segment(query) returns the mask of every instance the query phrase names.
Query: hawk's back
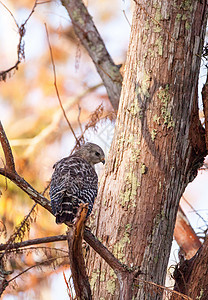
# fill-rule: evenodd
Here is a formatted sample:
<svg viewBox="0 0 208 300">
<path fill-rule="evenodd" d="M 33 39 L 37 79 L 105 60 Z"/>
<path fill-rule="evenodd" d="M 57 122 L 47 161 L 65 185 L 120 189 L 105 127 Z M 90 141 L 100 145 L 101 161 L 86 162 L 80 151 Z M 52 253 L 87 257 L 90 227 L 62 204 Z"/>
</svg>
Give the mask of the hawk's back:
<svg viewBox="0 0 208 300">
<path fill-rule="evenodd" d="M 93 207 L 94 201 L 97 195 L 98 185 L 98 178 L 96 173 L 93 167 L 85 160 L 83 158 L 73 155 L 62 159 L 54 165 L 55 170 L 52 177 L 50 188 L 50 194 L 52 210 L 56 218 L 56 223 L 68 222 L 72 223 L 76 215 L 80 203 L 88 203 L 88 210 L 87 217 L 91 212 Z"/>
</svg>

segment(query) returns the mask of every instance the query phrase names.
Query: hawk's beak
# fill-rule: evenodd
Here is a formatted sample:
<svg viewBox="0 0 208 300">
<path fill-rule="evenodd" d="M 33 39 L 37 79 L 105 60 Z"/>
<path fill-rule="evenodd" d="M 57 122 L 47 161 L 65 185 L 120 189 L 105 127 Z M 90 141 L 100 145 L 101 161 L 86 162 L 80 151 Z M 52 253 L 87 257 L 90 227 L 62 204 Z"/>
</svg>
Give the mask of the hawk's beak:
<svg viewBox="0 0 208 300">
<path fill-rule="evenodd" d="M 101 160 L 102 163 L 105 164 L 105 157 L 102 157 Z"/>
</svg>

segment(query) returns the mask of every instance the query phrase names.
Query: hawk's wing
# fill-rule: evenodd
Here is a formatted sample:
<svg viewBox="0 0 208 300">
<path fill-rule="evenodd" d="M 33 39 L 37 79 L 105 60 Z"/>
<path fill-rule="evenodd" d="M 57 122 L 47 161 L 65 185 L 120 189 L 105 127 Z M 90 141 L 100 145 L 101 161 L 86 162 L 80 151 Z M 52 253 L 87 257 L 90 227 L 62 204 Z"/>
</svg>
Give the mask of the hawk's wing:
<svg viewBox="0 0 208 300">
<path fill-rule="evenodd" d="M 62 223 L 66 221 L 72 222 L 75 217 L 80 203 L 88 203 L 88 212 L 87 217 L 91 213 L 93 206 L 95 197 L 97 196 L 98 182 L 98 178 L 96 173 L 93 167 L 87 162 L 83 159 L 79 157 L 74 156 L 70 156 L 61 160 L 54 165 L 55 170 L 52 176 L 49 195 L 50 194 L 52 210 L 56 218 L 56 223 Z"/>
</svg>

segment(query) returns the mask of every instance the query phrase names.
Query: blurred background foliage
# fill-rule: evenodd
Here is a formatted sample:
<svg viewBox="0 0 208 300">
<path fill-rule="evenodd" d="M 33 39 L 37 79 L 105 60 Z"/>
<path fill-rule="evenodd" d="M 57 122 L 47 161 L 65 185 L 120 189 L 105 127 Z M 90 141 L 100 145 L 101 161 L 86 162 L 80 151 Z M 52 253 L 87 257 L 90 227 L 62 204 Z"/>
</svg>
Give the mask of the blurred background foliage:
<svg viewBox="0 0 208 300">
<path fill-rule="evenodd" d="M 25 27 L 24 45 L 25 59 L 19 65 L 18 70 L 10 73 L 5 82 L 1 80 L 0 89 L 0 117 L 13 150 L 17 171 L 22 176 L 36 189 L 42 193 L 47 186 L 51 177 L 53 164 L 61 158 L 70 154 L 75 145 L 75 140 L 63 115 L 56 93 L 54 83 L 54 76 L 45 27 L 46 22 L 56 69 L 57 84 L 60 96 L 68 118 L 77 136 L 82 136 L 85 131 L 85 139 L 99 144 L 107 153 L 112 139 L 115 121 L 115 115 L 99 76 L 90 58 L 79 42 L 74 33 L 69 17 L 59 1 L 40 0 L 34 12 Z M 70 274 L 66 253 L 66 242 L 56 242 L 48 244 L 43 244 L 27 250 L 18 251 L 7 254 L 6 270 L 13 270 L 11 278 L 28 268 L 31 269 L 11 283 L 5 292 L 3 298 L 7 300 L 20 299 L 68 299 L 67 288 L 64 278 L 63 273 L 69 278 Z M 107 48 L 116 64 L 124 64 L 130 35 L 131 11 L 130 1 L 114 0 L 90 0 L 84 1 L 105 43 Z M 14 15 L 16 22 L 20 25 L 25 22 L 31 11 L 35 1 L 29 0 L 1 0 L 9 11 L 0 3 L 0 72 L 14 65 L 17 60 L 17 47 L 19 40 L 18 30 L 10 11 Z M 10 181 L 0 176 L 0 243 L 5 243 L 18 225 L 29 212 L 34 204 L 31 199 Z M 57 226 L 53 216 L 40 207 L 36 206 L 24 231 L 23 240 L 51 236 L 65 233 L 66 225 Z M 189 185 L 184 194 L 186 199 L 207 219 L 207 186 L 208 172 L 200 170 L 196 179 Z M 188 216 L 192 225 L 199 233 L 204 231 L 207 227 L 183 200 L 181 205 Z M 176 242 L 173 242 L 171 263 L 176 262 Z M 5 163 L 3 154 L 0 148 L 1 166 Z M 200 86 L 205 78 L 205 72 L 200 75 Z M 49 198 L 47 190 L 45 195 Z M 36 268 L 31 267 L 38 264 Z"/>
<path fill-rule="evenodd" d="M 86 131 L 85 138 L 92 141 L 96 140 L 107 152 L 110 145 L 114 126 L 115 115 L 100 79 L 90 58 L 79 42 L 74 33 L 69 17 L 59 1 L 45 1 L 41 0 L 36 7 L 34 12 L 25 27 L 24 46 L 25 59 L 19 65 L 17 71 L 12 71 L 5 81 L 0 82 L 0 117 L 12 148 L 18 173 L 28 181 L 38 192 L 43 192 L 50 180 L 53 164 L 61 158 L 68 155 L 75 145 L 75 141 L 61 110 L 54 86 L 54 76 L 44 23 L 47 26 L 55 64 L 58 90 L 68 118 L 77 136 L 82 135 L 88 123 L 91 127 Z M 117 64 L 122 64 L 125 60 L 128 43 L 130 28 L 123 11 L 130 17 L 130 6 L 128 1 L 92 0 L 85 2 L 103 38 L 110 53 Z M 57 290 L 60 294 L 61 285 L 65 291 L 66 287 L 62 273 L 67 260 L 64 258 L 53 262 L 54 269 L 46 264 L 38 268 L 33 268 L 11 284 L 4 294 L 4 299 L 57 299 Z M 28 18 L 35 1 L 27 0 L 7 0 L 2 2 L 8 10 L 0 3 L 0 40 L 0 72 L 14 65 L 17 60 L 17 47 L 19 40 L 18 30 L 11 12 L 19 26 Z M 1 199 L 0 210 L 0 217 L 1 243 L 5 243 L 13 232 L 15 228 L 29 212 L 34 203 L 28 196 L 12 183 L 0 176 Z M 31 266 L 54 257 L 67 255 L 56 248 L 66 251 L 66 242 L 57 242 L 34 247 L 31 249 L 8 254 L 6 269 L 14 271 L 11 277 Z M 65 233 L 66 229 L 65 225 L 57 226 L 54 221 L 54 217 L 42 208 L 36 206 L 28 226 L 25 230 L 23 240 L 38 238 Z M 4 156 L 0 149 L 1 165 L 4 166 Z M 61 299 L 68 298 L 64 290 Z M 97 110 L 97 118 L 92 114 Z M 57 288 L 54 292 L 54 281 Z M 60 285 L 57 282 L 61 278 Z"/>
</svg>

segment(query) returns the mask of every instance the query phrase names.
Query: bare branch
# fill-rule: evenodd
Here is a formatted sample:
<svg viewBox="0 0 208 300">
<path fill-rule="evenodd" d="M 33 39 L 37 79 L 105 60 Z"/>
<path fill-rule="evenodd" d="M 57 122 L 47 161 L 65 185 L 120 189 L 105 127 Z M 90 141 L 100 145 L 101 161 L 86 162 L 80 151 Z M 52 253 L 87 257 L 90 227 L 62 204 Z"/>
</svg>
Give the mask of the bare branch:
<svg viewBox="0 0 208 300">
<path fill-rule="evenodd" d="M 16 249 L 17 249 L 33 245 L 41 244 L 45 243 L 61 241 L 67 240 L 67 235 L 56 235 L 58 236 L 53 236 L 41 238 L 33 239 L 17 243 L 11 244 L 9 246 L 7 250 Z M 4 250 L 6 249 L 8 245 L 6 244 L 0 244 L 0 251 Z"/>
<path fill-rule="evenodd" d="M 2 168 L 0 168 L 0 174 L 11 180 L 14 183 L 21 189 L 28 194 L 30 198 L 34 200 L 35 202 L 39 204 L 50 212 L 52 213 L 50 202 L 49 200 L 39 193 L 25 180 L 16 173 L 14 173 L 10 171 L 8 171 Z"/>
<path fill-rule="evenodd" d="M 81 112 L 81 108 L 79 104 L 78 105 L 78 111 L 79 109 L 78 116 L 78 122 L 80 129 L 82 137 L 84 134 L 83 135 L 83 130 L 82 125 L 80 120 Z"/>
<path fill-rule="evenodd" d="M 85 241 L 104 259 L 110 266 L 115 272 L 117 274 L 123 272 L 125 272 L 127 267 L 126 267 L 118 260 L 115 257 L 98 239 L 94 236 L 92 232 L 87 229 L 85 229 L 84 236 Z"/>
<path fill-rule="evenodd" d="M 31 11 L 29 15 L 25 21 L 21 26 L 19 26 L 14 16 L 10 10 L 0 1 L 0 2 L 10 14 L 12 17 L 17 27 L 19 34 L 19 42 L 17 48 L 17 60 L 15 64 L 11 67 L 6 70 L 0 72 L 0 81 L 3 80 L 5 81 L 8 74 L 13 70 L 17 70 L 18 68 L 18 66 L 25 57 L 24 50 L 24 45 L 23 40 L 25 33 L 26 32 L 25 27 L 30 18 L 34 12 L 36 7 L 39 3 L 35 0 L 35 2 Z"/>
<path fill-rule="evenodd" d="M 110 100 L 114 110 L 117 110 L 121 91 L 122 79 L 118 66 L 114 64 L 113 60 L 109 54 L 101 37 L 95 26 L 93 21 L 85 6 L 81 0 L 62 0 L 62 4 L 66 9 L 71 19 L 72 23 L 74 27 L 74 30 L 83 46 L 84 46 L 94 63 L 99 74 L 102 79 L 107 91 Z"/>
<path fill-rule="evenodd" d="M 72 294 L 71 290 L 72 292 L 72 289 L 70 285 L 70 277 L 68 282 L 66 278 L 64 271 L 63 273 L 64 281 L 65 281 L 67 288 L 67 290 L 70 300 L 73 300 Z"/>
<path fill-rule="evenodd" d="M 92 299 L 91 291 L 89 281 L 86 270 L 85 263 L 82 251 L 82 244 L 84 228 L 84 222 L 85 222 L 88 209 L 88 204 L 80 204 L 75 222 L 72 228 L 69 228 L 67 241 L 68 240 L 70 266 L 76 295 L 78 299 Z"/>
<path fill-rule="evenodd" d="M 6 169 L 8 169 L 13 172 L 16 173 L 14 159 L 13 157 L 11 148 L 8 140 L 3 127 L 1 121 L 0 124 L 0 140 L 3 150 L 5 156 L 6 164 Z"/>
<path fill-rule="evenodd" d="M 130 21 L 129 21 L 127 16 L 125 10 L 122 10 L 123 13 L 126 20 L 130 27 L 131 27 Z"/>
<path fill-rule="evenodd" d="M 0 1 L 1 5 L 8 11 L 14 21 L 17 28 L 19 29 L 19 26 L 13 14 L 8 8 L 2 1 Z"/>
<path fill-rule="evenodd" d="M 142 279 L 135 278 L 138 282 L 138 284 L 135 284 L 135 286 L 140 288 L 142 283 L 144 286 L 145 284 L 146 289 L 148 289 L 148 285 L 153 291 L 155 290 L 158 296 L 163 294 L 164 299 L 166 299 L 165 295 L 166 297 L 167 295 L 167 299 L 171 299 L 172 300 L 176 299 L 185 300 L 194 300 L 188 296 L 173 290 L 167 287 L 160 285 L 157 284 L 153 282 L 144 280 Z"/>
</svg>

